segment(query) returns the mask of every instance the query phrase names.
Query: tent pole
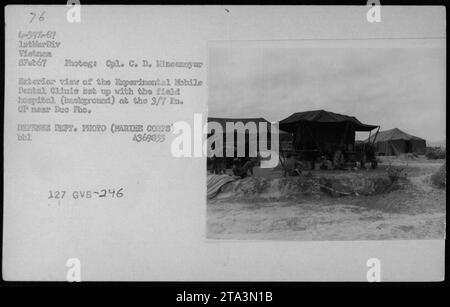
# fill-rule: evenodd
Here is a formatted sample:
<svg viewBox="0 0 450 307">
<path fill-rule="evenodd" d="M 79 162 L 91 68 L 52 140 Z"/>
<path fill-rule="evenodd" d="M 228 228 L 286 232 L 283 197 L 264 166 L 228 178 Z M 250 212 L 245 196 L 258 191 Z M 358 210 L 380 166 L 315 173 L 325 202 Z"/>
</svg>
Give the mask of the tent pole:
<svg viewBox="0 0 450 307">
<path fill-rule="evenodd" d="M 379 125 L 376 133 L 374 137 L 374 139 L 372 143 L 373 145 L 375 143 L 378 133 L 380 129 L 380 127 Z"/>
</svg>

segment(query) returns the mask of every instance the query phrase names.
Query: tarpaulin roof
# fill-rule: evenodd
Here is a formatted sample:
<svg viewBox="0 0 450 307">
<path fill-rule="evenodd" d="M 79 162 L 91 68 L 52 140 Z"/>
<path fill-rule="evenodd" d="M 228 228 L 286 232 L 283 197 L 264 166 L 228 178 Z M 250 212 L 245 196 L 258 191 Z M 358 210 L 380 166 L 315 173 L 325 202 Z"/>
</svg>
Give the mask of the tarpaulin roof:
<svg viewBox="0 0 450 307">
<path fill-rule="evenodd" d="M 394 129 L 387 130 L 378 132 L 378 134 L 375 140 L 377 142 L 387 141 L 394 140 L 424 140 L 424 139 L 414 136 L 402 131 L 398 128 L 394 128 Z M 375 135 L 374 135 L 370 137 L 370 141 L 373 141 Z"/>
<path fill-rule="evenodd" d="M 315 110 L 311 111 L 301 112 L 295 113 L 288 117 L 280 121 L 280 129 L 287 131 L 292 131 L 295 129 L 293 127 L 296 123 L 303 122 L 334 123 L 341 123 L 348 122 L 352 123 L 356 131 L 370 131 L 379 127 L 375 125 L 370 125 L 364 124 L 354 117 L 331 112 L 323 110 Z"/>
</svg>

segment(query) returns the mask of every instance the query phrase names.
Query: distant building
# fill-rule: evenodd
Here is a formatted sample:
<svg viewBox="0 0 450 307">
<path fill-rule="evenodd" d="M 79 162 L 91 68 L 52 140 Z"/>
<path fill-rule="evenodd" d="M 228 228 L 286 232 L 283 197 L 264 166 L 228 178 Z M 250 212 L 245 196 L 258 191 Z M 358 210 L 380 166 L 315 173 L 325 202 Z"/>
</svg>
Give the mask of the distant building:
<svg viewBox="0 0 450 307">
<path fill-rule="evenodd" d="M 245 143 L 245 157 L 251 156 L 250 151 L 250 133 L 247 131 L 239 131 L 235 130 L 232 132 L 226 131 L 226 127 L 227 123 L 237 124 L 241 122 L 244 126 L 250 123 L 254 123 L 256 127 L 256 135 L 254 135 L 254 139 L 257 141 L 256 148 L 256 153 L 252 154 L 254 155 L 260 151 L 260 144 L 264 144 L 267 149 L 270 149 L 271 145 L 271 137 L 270 133 L 271 129 L 270 122 L 263 118 L 230 118 L 208 117 L 208 123 L 213 122 L 220 124 L 222 128 L 224 151 L 223 156 L 227 158 L 226 152 L 226 148 L 232 148 L 236 149 L 240 139 L 243 139 Z M 259 140 L 259 123 L 266 123 L 267 129 L 267 140 Z M 279 131 L 279 141 L 281 145 L 286 142 L 290 142 L 292 138 L 290 134 L 284 131 Z M 208 135 L 208 137 L 213 134 L 218 132 L 214 131 Z"/>
</svg>

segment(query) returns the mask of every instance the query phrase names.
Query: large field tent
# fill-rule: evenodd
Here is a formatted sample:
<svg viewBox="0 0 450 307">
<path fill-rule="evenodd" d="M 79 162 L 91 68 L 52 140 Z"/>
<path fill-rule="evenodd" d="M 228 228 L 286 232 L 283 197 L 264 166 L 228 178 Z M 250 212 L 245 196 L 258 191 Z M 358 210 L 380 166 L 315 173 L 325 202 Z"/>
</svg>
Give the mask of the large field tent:
<svg viewBox="0 0 450 307">
<path fill-rule="evenodd" d="M 385 131 L 381 131 L 375 136 L 370 137 L 370 141 L 374 142 L 376 150 L 380 155 L 398 155 L 404 153 L 410 153 L 425 154 L 426 145 L 426 141 L 424 139 L 414 136 L 402 131 L 397 128 L 387 130 Z"/>
<path fill-rule="evenodd" d="M 369 132 L 379 127 L 375 125 L 364 124 L 354 117 L 331 112 L 323 110 L 316 110 L 296 113 L 280 121 L 280 129 L 289 132 L 293 134 L 293 142 L 294 150 L 317 150 L 323 152 L 332 152 L 338 148 L 352 151 L 355 143 L 355 131 L 364 131 Z"/>
</svg>

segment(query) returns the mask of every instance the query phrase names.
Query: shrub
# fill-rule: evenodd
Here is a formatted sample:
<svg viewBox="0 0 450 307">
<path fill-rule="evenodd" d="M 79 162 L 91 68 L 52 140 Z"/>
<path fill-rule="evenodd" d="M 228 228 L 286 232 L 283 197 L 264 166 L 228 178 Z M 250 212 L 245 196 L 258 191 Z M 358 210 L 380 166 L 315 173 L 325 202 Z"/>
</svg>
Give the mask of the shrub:
<svg viewBox="0 0 450 307">
<path fill-rule="evenodd" d="M 386 169 L 388 177 L 391 179 L 391 182 L 395 182 L 399 180 L 400 179 L 406 179 L 407 175 L 406 168 L 404 167 L 395 167 L 391 165 Z"/>
<path fill-rule="evenodd" d="M 437 187 L 444 188 L 446 187 L 446 163 L 444 163 L 438 171 L 431 176 L 431 181 L 433 185 Z"/>
<path fill-rule="evenodd" d="M 432 147 L 434 148 L 428 147 L 426 151 L 425 156 L 429 159 L 445 159 L 446 157 L 446 150 L 445 148 L 443 149 L 439 147 Z"/>
</svg>

